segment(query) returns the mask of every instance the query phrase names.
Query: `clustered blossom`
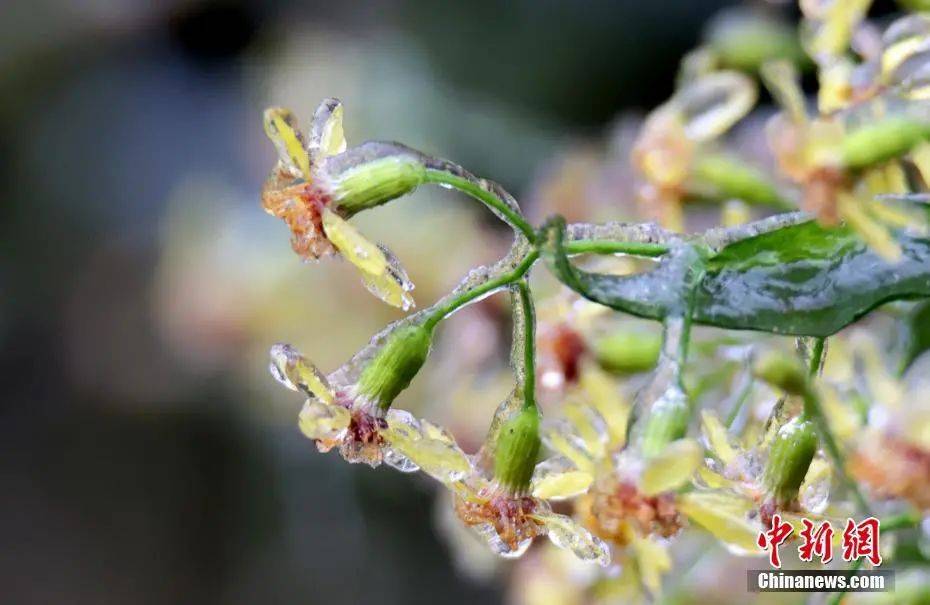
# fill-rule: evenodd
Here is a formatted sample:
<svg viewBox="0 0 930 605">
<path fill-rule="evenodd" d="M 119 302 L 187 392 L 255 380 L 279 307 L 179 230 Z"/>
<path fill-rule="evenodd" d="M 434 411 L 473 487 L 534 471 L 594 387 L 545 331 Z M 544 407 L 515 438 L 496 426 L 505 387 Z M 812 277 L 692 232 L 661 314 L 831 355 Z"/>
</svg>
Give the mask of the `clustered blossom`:
<svg viewBox="0 0 930 605">
<path fill-rule="evenodd" d="M 497 186 L 445 161 L 433 160 L 395 144 L 368 144 L 346 150 L 340 102 L 330 99 L 320 105 L 305 136 L 288 110 L 267 109 L 264 128 L 278 150 L 278 162 L 261 193 L 264 208 L 289 226 L 293 250 L 306 261 L 340 255 L 357 268 L 367 289 L 390 305 L 410 308 L 412 284 L 390 251 L 363 238 L 348 221 L 354 214 L 394 199 L 427 181 L 453 186 L 484 203 L 519 232 L 510 256 L 493 268 L 474 270 L 448 298 L 391 326 L 342 367 L 326 376 L 289 344 L 271 347 L 271 372 L 280 383 L 306 397 L 297 426 L 324 453 L 336 448 L 346 461 L 422 473 L 443 486 L 458 524 L 500 558 L 520 558 L 544 535 L 559 550 L 537 545 L 515 577 L 557 577 L 571 585 L 576 602 L 660 599 L 673 562 L 669 547 L 688 529 L 701 528 L 733 555 L 761 556 L 767 535 L 790 541 L 854 514 L 851 503 L 868 510 L 859 483 L 883 513 L 907 506 L 930 512 L 930 421 L 925 380 L 903 380 L 912 358 L 894 375 L 875 341 L 855 328 L 839 333 L 769 328 L 771 332 L 819 336 L 817 353 L 803 336 L 794 355 L 757 336 L 692 335 L 697 297 L 708 296 L 705 273 L 744 269 L 715 263 L 716 244 L 647 227 L 635 243 L 649 245 L 668 240 L 660 267 L 670 274 L 668 258 L 698 258 L 670 277 L 660 313 L 649 314 L 632 304 L 630 314 L 663 321 L 663 334 L 606 321 L 608 302 L 598 306 L 563 291 L 542 308 L 538 331 L 526 273 L 539 256 L 557 268 L 583 266 L 569 255 L 638 253 L 584 245 L 619 243 L 589 235 L 570 238 L 557 216 L 555 243 L 544 240 L 550 229 L 521 228 L 519 207 Z M 915 14 L 892 23 L 883 34 L 861 28 L 869 4 L 866 0 L 801 2 L 804 21 L 799 42 L 813 60 L 819 81 L 816 113 L 809 113 L 791 51 L 745 63 L 707 47 L 687 57 L 675 95 L 645 119 L 632 150 L 642 214 L 675 231 L 685 231 L 685 202 L 696 199 L 726 203 L 723 222 L 745 222 L 749 204 L 782 210 L 798 206 L 814 215 L 792 214 L 812 228 L 841 225 L 857 249 L 896 263 L 906 255 L 902 236 L 927 236 L 907 195 L 930 188 L 930 42 L 930 17 Z M 513 293 L 515 388 L 494 414 L 485 442 L 477 452 L 466 452 L 449 430 L 393 406 L 428 358 L 435 326 L 459 308 L 506 287 Z M 724 136 L 751 111 L 757 99 L 756 69 L 780 109 L 766 125 L 767 141 L 780 170 L 795 187 L 786 194 L 750 162 L 719 152 Z M 563 283 L 594 301 L 614 283 L 597 279 L 635 273 L 636 262 L 618 272 L 557 274 Z M 759 262 L 779 266 L 785 257 L 809 252 L 781 249 Z M 864 133 L 874 121 L 883 124 L 877 153 Z M 878 204 L 876 194 L 898 194 L 907 204 Z M 735 241 L 751 242 L 775 221 L 762 226 Z M 825 333 L 834 348 L 823 365 Z M 565 275 L 595 283 L 586 291 Z"/>
</svg>

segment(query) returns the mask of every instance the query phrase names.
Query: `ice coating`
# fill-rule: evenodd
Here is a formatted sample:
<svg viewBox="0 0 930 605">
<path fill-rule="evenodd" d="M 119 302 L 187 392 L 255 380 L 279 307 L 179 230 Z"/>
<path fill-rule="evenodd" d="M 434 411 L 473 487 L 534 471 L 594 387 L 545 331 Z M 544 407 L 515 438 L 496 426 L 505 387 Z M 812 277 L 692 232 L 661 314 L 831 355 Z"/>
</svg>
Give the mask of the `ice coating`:
<svg viewBox="0 0 930 605">
<path fill-rule="evenodd" d="M 713 228 L 705 232 L 700 240 L 715 252 L 735 242 L 757 236 L 784 228 L 813 220 L 814 216 L 804 212 L 792 212 L 794 213 L 781 214 L 769 217 L 741 226 L 726 228 Z"/>
<path fill-rule="evenodd" d="M 468 171 L 461 166 L 450 161 L 443 159 L 424 156 L 424 164 L 427 169 L 441 171 L 466 180 L 474 185 L 498 198 L 506 207 L 518 214 L 522 213 L 514 197 L 496 182 L 478 177 Z M 502 221 L 509 222 L 508 218 L 495 209 L 491 209 Z"/>
<path fill-rule="evenodd" d="M 680 236 L 670 231 L 664 229 L 656 223 L 643 223 L 610 222 L 602 224 L 574 223 L 565 226 L 565 241 L 591 240 L 596 241 L 618 241 L 638 243 L 646 243 L 667 244 L 679 240 Z"/>
<path fill-rule="evenodd" d="M 512 325 L 512 340 L 510 358 L 510 363 L 518 389 L 523 386 L 526 380 L 527 371 L 524 354 L 527 344 L 527 337 L 532 329 L 527 323 L 535 323 L 535 317 L 527 316 L 519 300 L 520 294 L 517 288 L 512 286 L 511 291 Z"/>
</svg>

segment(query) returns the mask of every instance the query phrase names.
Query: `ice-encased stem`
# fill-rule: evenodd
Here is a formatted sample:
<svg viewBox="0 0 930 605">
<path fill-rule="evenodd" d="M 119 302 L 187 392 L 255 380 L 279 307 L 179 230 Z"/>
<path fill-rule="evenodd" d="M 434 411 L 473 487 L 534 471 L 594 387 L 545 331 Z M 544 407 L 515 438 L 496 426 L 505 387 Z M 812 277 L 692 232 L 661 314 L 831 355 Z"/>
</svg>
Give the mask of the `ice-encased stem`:
<svg viewBox="0 0 930 605">
<path fill-rule="evenodd" d="M 846 469 L 844 457 L 830 428 L 828 420 L 822 409 L 819 397 L 812 383 L 820 369 L 825 348 L 825 338 L 819 336 L 814 342 L 809 364 L 809 379 L 811 383 L 806 390 L 803 397 L 804 404 L 802 417 L 811 420 L 817 428 L 824 449 L 830 457 L 842 482 L 853 496 L 860 513 L 871 516 L 869 504 L 856 483 L 849 475 Z"/>
<path fill-rule="evenodd" d="M 499 216 L 528 239 L 532 240 L 535 236 L 535 231 L 532 225 L 527 221 L 523 217 L 511 196 L 498 185 L 494 183 L 474 177 L 457 166 L 447 162 L 448 167 L 438 168 L 428 167 L 425 176 L 425 182 L 445 185 L 465 193 L 481 202 L 490 208 Z"/>
<path fill-rule="evenodd" d="M 530 290 L 526 280 L 522 279 L 512 286 L 513 298 L 512 302 L 514 318 L 514 336 L 512 359 L 515 374 L 523 392 L 523 408 L 536 407 L 535 394 L 535 311 Z"/>
</svg>

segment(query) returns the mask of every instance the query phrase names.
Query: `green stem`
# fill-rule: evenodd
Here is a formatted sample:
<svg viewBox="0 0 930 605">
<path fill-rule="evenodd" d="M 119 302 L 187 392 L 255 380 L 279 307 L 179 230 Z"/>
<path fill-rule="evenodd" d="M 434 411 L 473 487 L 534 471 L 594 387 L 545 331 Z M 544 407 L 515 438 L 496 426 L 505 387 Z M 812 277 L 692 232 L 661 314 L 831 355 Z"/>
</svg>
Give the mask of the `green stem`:
<svg viewBox="0 0 930 605">
<path fill-rule="evenodd" d="M 648 257 L 656 257 L 665 254 L 668 250 L 668 246 L 663 244 L 644 242 L 624 242 L 601 240 L 576 240 L 563 243 L 563 248 L 567 254 L 571 255 L 591 253 L 596 254 L 624 254 Z"/>
<path fill-rule="evenodd" d="M 753 381 L 752 377 L 749 377 L 744 386 L 739 393 L 735 402 L 726 419 L 726 428 L 731 428 L 752 391 Z"/>
<path fill-rule="evenodd" d="M 802 418 L 814 422 L 825 449 L 835 466 L 842 482 L 851 493 L 861 513 L 871 515 L 870 506 L 856 484 L 848 474 L 846 470 L 844 457 L 833 435 L 826 417 L 822 409 L 818 396 L 812 384 L 809 384 L 803 397 L 804 403 Z M 820 367 L 824 351 L 825 338 L 819 336 L 815 341 L 811 356 L 809 370 L 812 379 Z"/>
<path fill-rule="evenodd" d="M 505 287 L 517 281 L 526 275 L 539 256 L 539 252 L 533 248 L 520 262 L 515 268 L 504 274 L 500 275 L 438 305 L 433 313 L 425 323 L 428 327 L 433 327 L 458 309 L 479 298 L 494 291 Z"/>
<path fill-rule="evenodd" d="M 476 199 L 503 216 L 505 221 L 531 241 L 535 240 L 535 231 L 532 225 L 524 219 L 521 215 L 493 193 L 474 182 L 464 177 L 456 175 L 446 171 L 435 169 L 426 169 L 425 182 L 449 186 L 462 192 Z"/>
<path fill-rule="evenodd" d="M 521 305 L 524 324 L 523 342 L 524 346 L 523 357 L 524 373 L 523 396 L 523 408 L 531 408 L 536 406 L 535 395 L 535 311 L 530 290 L 526 280 L 521 278 L 515 285 L 518 295 L 519 304 Z"/>
<path fill-rule="evenodd" d="M 526 275 L 539 257 L 539 249 L 533 248 L 513 269 L 440 304 L 426 322 L 427 327 L 433 327 L 460 308 L 489 293 L 514 283 Z M 658 256 L 667 252 L 667 246 L 653 243 L 599 241 L 592 240 L 580 240 L 566 243 L 564 247 L 568 255 L 591 254 L 625 254 L 648 257 Z"/>
</svg>

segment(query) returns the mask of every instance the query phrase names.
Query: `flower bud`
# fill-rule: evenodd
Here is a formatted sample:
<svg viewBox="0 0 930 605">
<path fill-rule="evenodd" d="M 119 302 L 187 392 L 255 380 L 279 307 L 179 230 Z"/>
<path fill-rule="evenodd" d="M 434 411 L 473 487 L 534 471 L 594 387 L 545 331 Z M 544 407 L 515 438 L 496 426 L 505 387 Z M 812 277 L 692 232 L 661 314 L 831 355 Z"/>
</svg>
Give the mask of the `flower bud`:
<svg viewBox="0 0 930 605">
<path fill-rule="evenodd" d="M 502 426 L 498 435 L 494 457 L 494 479 L 512 495 L 521 495 L 528 490 L 540 449 L 540 440 L 539 431 L 540 421 L 538 409 L 534 406 L 523 408 Z"/>
<path fill-rule="evenodd" d="M 627 331 L 617 331 L 602 338 L 595 343 L 595 352 L 597 360 L 600 366 L 611 373 L 626 374 L 647 371 L 654 367 L 657 361 L 662 341 L 660 334 L 654 333 Z"/>
<path fill-rule="evenodd" d="M 327 190 L 332 194 L 342 215 L 349 217 L 361 211 L 378 206 L 411 192 L 425 180 L 426 170 L 422 157 L 416 152 L 398 144 L 374 142 L 368 142 L 327 160 L 324 170 Z"/>
<path fill-rule="evenodd" d="M 758 359 L 753 366 L 753 373 L 756 377 L 785 392 L 792 395 L 804 395 L 808 393 L 809 389 L 807 373 L 801 364 L 794 358 L 778 352 L 768 352 Z"/>
<path fill-rule="evenodd" d="M 842 140 L 842 161 L 846 167 L 854 169 L 863 168 L 898 156 L 906 153 L 921 141 L 930 138 L 930 124 L 923 120 L 902 116 L 893 116 L 858 128 L 850 132 Z"/>
<path fill-rule="evenodd" d="M 771 445 L 763 478 L 764 484 L 774 498 L 777 506 L 784 507 L 797 498 L 799 489 L 804 480 L 817 449 L 818 437 L 813 423 L 799 418 L 794 418 L 779 429 Z"/>
<path fill-rule="evenodd" d="M 644 457 L 648 458 L 659 454 L 671 442 L 681 438 L 686 434 L 690 416 L 690 408 L 686 394 L 677 386 L 673 385 L 653 404 L 644 420 L 644 425 L 640 438 L 640 449 Z"/>
<path fill-rule="evenodd" d="M 429 354 L 432 338 L 432 327 L 424 324 L 405 326 L 397 329 L 388 336 L 387 341 L 362 372 L 357 383 L 357 394 L 370 402 L 382 411 L 386 411 L 400 392 L 406 388 L 425 362 Z"/>
</svg>

